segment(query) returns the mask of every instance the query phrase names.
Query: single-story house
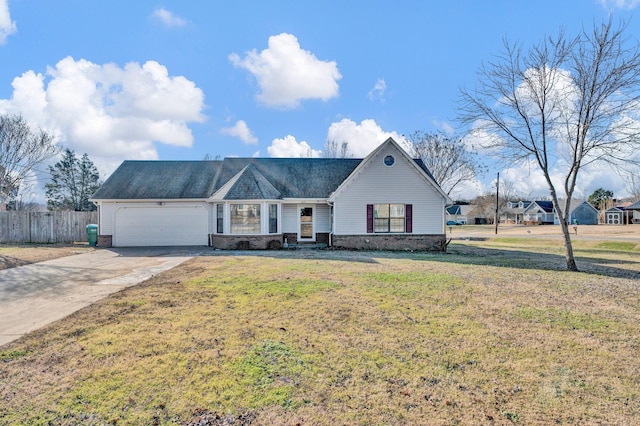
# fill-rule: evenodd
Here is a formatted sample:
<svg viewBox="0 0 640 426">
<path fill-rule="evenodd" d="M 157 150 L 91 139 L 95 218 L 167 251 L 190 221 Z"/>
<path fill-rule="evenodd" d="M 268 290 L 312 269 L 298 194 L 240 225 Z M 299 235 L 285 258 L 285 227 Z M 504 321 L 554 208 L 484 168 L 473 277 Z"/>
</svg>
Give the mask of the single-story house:
<svg viewBox="0 0 640 426">
<path fill-rule="evenodd" d="M 630 222 L 635 224 L 640 223 L 640 201 L 638 201 L 626 207 L 626 210 L 630 212 L 631 216 L 630 220 L 632 221 Z"/>
<path fill-rule="evenodd" d="M 162 246 L 185 245 L 208 246 L 221 249 L 261 249 L 285 247 L 308 243 L 354 249 L 446 250 L 445 206 L 451 202 L 421 160 L 412 158 L 390 137 L 364 159 L 304 158 L 227 158 L 216 161 L 124 161 L 92 197 L 99 210 L 99 227 L 98 246 Z"/>
<path fill-rule="evenodd" d="M 537 200 L 532 202 L 523 210 L 523 220 L 525 224 L 529 223 L 540 224 L 554 224 L 554 210 L 552 201 L 542 200 Z"/>
<path fill-rule="evenodd" d="M 447 216 L 446 219 L 448 224 L 452 222 L 459 225 L 463 225 L 468 223 L 468 214 L 473 210 L 474 206 L 469 203 L 465 202 L 457 202 L 457 203 L 446 207 L 446 212 Z"/>
<path fill-rule="evenodd" d="M 507 201 L 506 208 L 502 210 L 500 220 L 503 223 L 511 223 L 518 224 L 522 223 L 524 216 L 524 211 L 531 203 L 531 201 L 520 200 L 518 201 Z"/>
<path fill-rule="evenodd" d="M 581 225 L 598 225 L 598 216 L 600 212 L 587 201 L 572 200 L 572 209 L 567 221 L 571 224 L 575 221 Z M 554 224 L 559 224 L 560 222 L 557 213 L 554 208 Z M 560 200 L 560 204 L 564 205 L 564 200 Z"/>
</svg>

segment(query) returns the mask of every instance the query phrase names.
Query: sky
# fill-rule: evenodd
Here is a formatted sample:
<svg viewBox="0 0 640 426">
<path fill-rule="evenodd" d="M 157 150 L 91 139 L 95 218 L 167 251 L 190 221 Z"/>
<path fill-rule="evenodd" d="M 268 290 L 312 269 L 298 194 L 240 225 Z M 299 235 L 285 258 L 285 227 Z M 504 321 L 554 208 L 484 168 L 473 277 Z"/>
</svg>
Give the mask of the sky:
<svg viewBox="0 0 640 426">
<path fill-rule="evenodd" d="M 504 39 L 529 46 L 563 29 L 572 36 L 609 18 L 629 21 L 628 36 L 640 38 L 640 0 L 455 0 L 245 1 L 0 0 L 0 114 L 22 114 L 34 128 L 42 128 L 55 136 L 58 145 L 89 156 L 97 166 L 103 180 L 124 160 L 197 160 L 230 157 L 276 157 L 321 156 L 326 141 L 348 142 L 350 156 L 361 159 L 390 136 L 400 143 L 416 131 L 464 135 L 455 110 L 461 87 L 474 87 L 479 67 L 501 51 Z M 497 174 L 523 196 L 534 198 L 549 194 L 542 175 L 533 168 L 521 165 L 497 163 L 481 154 L 489 170 L 451 195 L 456 198 L 469 198 L 494 189 Z M 627 196 L 625 181 L 604 167 L 594 167 L 581 173 L 577 187 L 578 196 L 586 197 L 599 187 L 612 190 L 617 198 Z M 42 202 L 46 172 L 31 177 L 31 197 Z"/>
</svg>

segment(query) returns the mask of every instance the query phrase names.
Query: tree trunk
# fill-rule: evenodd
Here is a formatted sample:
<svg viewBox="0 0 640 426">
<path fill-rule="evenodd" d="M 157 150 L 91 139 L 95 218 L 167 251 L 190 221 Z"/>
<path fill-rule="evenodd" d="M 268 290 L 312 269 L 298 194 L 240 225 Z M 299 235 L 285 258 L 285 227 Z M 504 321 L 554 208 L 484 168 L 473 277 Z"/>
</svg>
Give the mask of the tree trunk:
<svg viewBox="0 0 640 426">
<path fill-rule="evenodd" d="M 564 238 L 565 250 L 565 255 L 567 270 L 572 271 L 578 271 L 578 269 L 574 257 L 571 238 L 570 233 L 569 226 L 563 215 L 559 215 L 560 223 Z"/>
</svg>

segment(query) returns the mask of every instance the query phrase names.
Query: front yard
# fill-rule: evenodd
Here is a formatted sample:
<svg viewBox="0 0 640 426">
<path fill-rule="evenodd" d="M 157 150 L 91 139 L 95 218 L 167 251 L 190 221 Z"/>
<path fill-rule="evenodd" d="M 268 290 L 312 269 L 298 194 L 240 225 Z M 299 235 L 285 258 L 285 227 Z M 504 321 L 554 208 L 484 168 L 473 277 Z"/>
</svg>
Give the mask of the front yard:
<svg viewBox="0 0 640 426">
<path fill-rule="evenodd" d="M 561 241 L 511 237 L 479 241 L 453 241 L 447 254 L 318 251 L 234 253 L 211 252 L 106 299 L 67 318 L 0 349 L 0 424 L 184 424 L 237 425 L 522 424 L 639 424 L 640 418 L 640 252 L 638 244 L 594 241 L 575 242 L 579 268 L 585 272 L 564 272 Z"/>
</svg>

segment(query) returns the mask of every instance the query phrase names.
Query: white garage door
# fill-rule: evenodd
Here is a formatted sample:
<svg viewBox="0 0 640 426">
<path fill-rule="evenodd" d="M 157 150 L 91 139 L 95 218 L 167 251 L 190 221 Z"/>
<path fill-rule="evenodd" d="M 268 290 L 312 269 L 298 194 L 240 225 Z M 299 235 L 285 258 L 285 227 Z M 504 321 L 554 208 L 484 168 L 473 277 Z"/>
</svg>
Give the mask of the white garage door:
<svg viewBox="0 0 640 426">
<path fill-rule="evenodd" d="M 152 207 L 124 207 L 117 210 L 115 216 L 113 238 L 113 245 L 117 247 L 138 246 L 199 246 L 208 244 L 208 215 L 206 209 L 201 206 L 165 206 Z"/>
</svg>

